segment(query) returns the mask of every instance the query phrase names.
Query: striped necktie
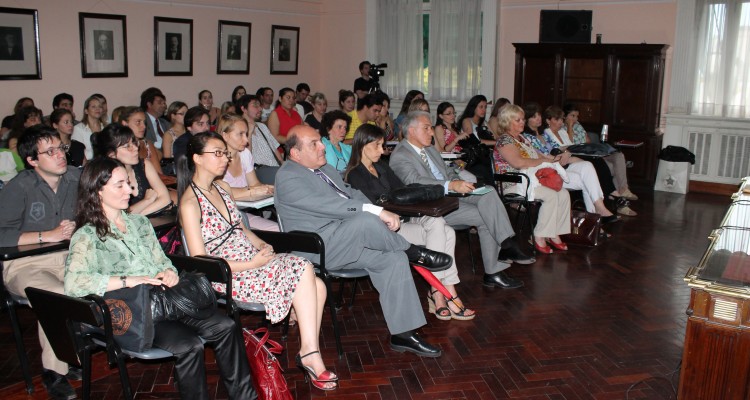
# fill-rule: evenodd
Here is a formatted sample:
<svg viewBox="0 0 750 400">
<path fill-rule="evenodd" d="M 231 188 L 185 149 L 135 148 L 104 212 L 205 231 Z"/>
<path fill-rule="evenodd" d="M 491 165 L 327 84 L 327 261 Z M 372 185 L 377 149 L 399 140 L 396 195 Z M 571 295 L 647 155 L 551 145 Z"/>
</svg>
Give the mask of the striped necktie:
<svg viewBox="0 0 750 400">
<path fill-rule="evenodd" d="M 420 150 L 420 156 L 424 164 L 429 167 L 428 157 L 424 149 L 424 148 Z"/>
<path fill-rule="evenodd" d="M 343 191 L 326 175 L 320 170 L 318 169 L 313 169 L 314 173 L 330 186 L 331 188 L 335 190 L 337 194 L 343 198 L 351 199 L 351 197 L 347 193 Z"/>
</svg>

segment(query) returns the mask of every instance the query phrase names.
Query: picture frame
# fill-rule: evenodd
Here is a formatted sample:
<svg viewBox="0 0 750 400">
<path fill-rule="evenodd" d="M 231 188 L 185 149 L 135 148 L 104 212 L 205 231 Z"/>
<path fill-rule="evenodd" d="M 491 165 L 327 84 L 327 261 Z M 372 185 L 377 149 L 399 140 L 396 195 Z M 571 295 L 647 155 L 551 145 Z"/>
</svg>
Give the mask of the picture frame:
<svg viewBox="0 0 750 400">
<path fill-rule="evenodd" d="M 154 76 L 193 76 L 193 20 L 161 17 L 154 17 Z"/>
<path fill-rule="evenodd" d="M 272 25 L 271 61 L 270 64 L 270 74 L 287 74 L 291 75 L 298 74 L 299 37 L 300 29 L 296 27 Z"/>
<path fill-rule="evenodd" d="M 218 20 L 218 27 L 217 68 L 217 74 L 249 74 L 249 68 L 251 41 L 251 23 L 247 23 L 234 21 Z"/>
<path fill-rule="evenodd" d="M 126 15 L 83 13 L 79 13 L 79 25 L 82 77 L 87 78 L 110 77 L 128 77 L 128 69 Z"/>
<path fill-rule="evenodd" d="M 28 9 L 0 7 L 0 80 L 22 80 L 41 79 L 41 71 L 40 48 L 38 25 L 38 11 L 34 9 Z"/>
</svg>

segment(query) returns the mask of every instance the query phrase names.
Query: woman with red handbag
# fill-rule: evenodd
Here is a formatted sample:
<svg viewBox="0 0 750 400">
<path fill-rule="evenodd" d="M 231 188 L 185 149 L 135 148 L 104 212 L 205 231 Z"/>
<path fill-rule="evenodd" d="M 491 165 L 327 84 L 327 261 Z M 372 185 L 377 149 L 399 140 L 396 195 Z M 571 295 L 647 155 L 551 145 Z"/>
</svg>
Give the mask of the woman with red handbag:
<svg viewBox="0 0 750 400">
<path fill-rule="evenodd" d="M 554 252 L 548 244 L 561 251 L 567 250 L 567 245 L 560 239 L 560 235 L 570 233 L 570 199 L 567 190 L 563 190 L 552 183 L 547 183 L 544 174 L 554 175 L 549 170 L 557 172 L 552 168 L 540 169 L 536 177 L 541 184 L 530 186 L 528 195 L 530 199 L 537 199 L 542 200 L 537 223 L 534 229 L 535 247 L 540 253 L 547 254 Z M 517 172 L 540 166 L 545 163 L 557 161 L 536 151 L 522 134 L 525 122 L 523 109 L 515 105 L 506 105 L 498 114 L 498 128 L 502 133 L 497 141 L 493 154 L 495 173 Z M 519 184 L 510 184 L 523 191 L 526 187 L 526 182 Z"/>
</svg>

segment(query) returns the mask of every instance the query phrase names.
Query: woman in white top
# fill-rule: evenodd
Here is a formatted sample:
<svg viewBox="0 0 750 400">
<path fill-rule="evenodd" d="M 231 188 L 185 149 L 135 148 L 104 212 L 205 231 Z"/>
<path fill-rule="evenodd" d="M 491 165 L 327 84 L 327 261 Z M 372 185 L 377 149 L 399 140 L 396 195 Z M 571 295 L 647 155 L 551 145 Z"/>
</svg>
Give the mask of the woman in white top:
<svg viewBox="0 0 750 400">
<path fill-rule="evenodd" d="M 103 112 L 102 106 L 100 98 L 94 95 L 88 97 L 84 103 L 83 116 L 80 123 L 75 126 L 72 136 L 72 139 L 84 144 L 85 148 L 85 157 L 90 160 L 93 158 L 94 154 L 91 142 L 91 135 L 99 132 L 103 129 L 103 125 L 101 121 L 101 117 Z"/>
<path fill-rule="evenodd" d="M 177 139 L 179 137 L 187 131 L 184 125 L 184 116 L 188 109 L 187 105 L 183 102 L 179 101 L 175 101 L 170 104 L 165 115 L 170 120 L 171 125 L 164 136 L 162 146 L 163 158 L 173 158 L 173 152 L 172 145 Z"/>
<path fill-rule="evenodd" d="M 239 201 L 245 198 L 256 198 L 273 195 L 275 186 L 261 183 L 257 178 L 254 168 L 252 153 L 247 147 L 248 143 L 248 125 L 242 117 L 234 114 L 224 114 L 219 117 L 217 128 L 217 133 L 221 134 L 226 143 L 229 154 L 229 162 L 223 180 L 228 183 L 232 190 L 232 196 Z M 279 231 L 278 224 L 274 222 L 246 212 L 250 228 L 271 231 Z"/>
</svg>

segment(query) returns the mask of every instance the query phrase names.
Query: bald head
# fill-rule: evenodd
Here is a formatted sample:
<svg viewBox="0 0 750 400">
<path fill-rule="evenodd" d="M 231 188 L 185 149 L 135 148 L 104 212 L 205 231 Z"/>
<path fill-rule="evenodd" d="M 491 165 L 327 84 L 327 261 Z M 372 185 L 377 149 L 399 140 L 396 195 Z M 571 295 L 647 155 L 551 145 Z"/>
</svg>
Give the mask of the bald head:
<svg viewBox="0 0 750 400">
<path fill-rule="evenodd" d="M 325 147 L 321 141 L 321 138 L 317 130 L 306 125 L 297 125 L 289 130 L 285 145 L 288 158 L 307 168 L 314 169 L 319 168 L 326 164 L 325 151 Z"/>
</svg>

